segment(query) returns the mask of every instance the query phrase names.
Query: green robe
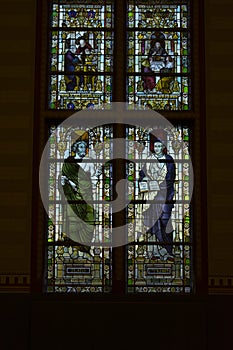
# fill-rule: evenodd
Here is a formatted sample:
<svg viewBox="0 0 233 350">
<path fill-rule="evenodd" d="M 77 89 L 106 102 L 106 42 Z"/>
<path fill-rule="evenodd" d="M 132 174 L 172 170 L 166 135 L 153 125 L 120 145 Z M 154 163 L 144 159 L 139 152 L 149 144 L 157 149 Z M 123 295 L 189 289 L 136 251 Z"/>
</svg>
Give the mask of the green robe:
<svg viewBox="0 0 233 350">
<path fill-rule="evenodd" d="M 93 200 L 91 178 L 89 173 L 84 171 L 80 165 L 76 161 L 73 157 L 69 157 L 64 163 L 62 169 L 62 175 L 65 176 L 75 184 L 76 188 L 74 189 L 68 181 L 62 186 L 66 200 L 64 207 L 64 231 L 69 238 L 74 241 L 90 248 L 94 232 L 95 218 L 95 210 L 91 204 Z M 84 252 L 89 250 L 84 247 Z"/>
</svg>

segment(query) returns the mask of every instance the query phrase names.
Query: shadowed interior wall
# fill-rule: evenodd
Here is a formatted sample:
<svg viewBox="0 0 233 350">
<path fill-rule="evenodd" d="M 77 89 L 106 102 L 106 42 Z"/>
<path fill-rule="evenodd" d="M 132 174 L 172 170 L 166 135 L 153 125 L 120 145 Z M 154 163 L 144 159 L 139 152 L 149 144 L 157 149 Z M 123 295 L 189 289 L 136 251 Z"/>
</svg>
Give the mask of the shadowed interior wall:
<svg viewBox="0 0 233 350">
<path fill-rule="evenodd" d="M 206 25 L 205 40 L 206 62 L 206 109 L 207 131 L 207 165 L 208 195 L 207 201 L 208 205 L 208 231 L 209 253 L 208 259 L 209 269 L 209 277 L 210 291 L 215 292 L 232 289 L 233 285 L 233 203 L 232 199 L 233 195 L 233 139 L 232 135 L 233 129 L 232 115 L 233 99 L 233 88 L 232 84 L 233 72 L 232 64 L 233 58 L 232 42 L 233 20 L 232 2 L 229 0 L 205 0 L 206 11 L 205 18 Z"/>
<path fill-rule="evenodd" d="M 14 1 L 1 1 L 0 22 L 0 82 L 0 104 L 1 122 L 0 153 L 1 157 L 0 186 L 1 195 L 0 222 L 1 233 L 0 238 L 0 284 L 3 290 L 29 290 L 30 263 L 31 233 L 31 208 L 32 178 L 33 120 L 34 98 L 34 81 L 35 39 L 35 1 L 30 0 Z"/>
</svg>

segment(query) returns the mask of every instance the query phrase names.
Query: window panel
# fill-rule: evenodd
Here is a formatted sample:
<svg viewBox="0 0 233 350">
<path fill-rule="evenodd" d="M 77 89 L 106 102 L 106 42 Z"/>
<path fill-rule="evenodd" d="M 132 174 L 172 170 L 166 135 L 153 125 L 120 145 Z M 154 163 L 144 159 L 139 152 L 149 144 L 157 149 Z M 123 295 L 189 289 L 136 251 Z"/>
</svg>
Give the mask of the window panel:
<svg viewBox="0 0 233 350">
<path fill-rule="evenodd" d="M 129 293 L 140 292 L 163 292 L 188 293 L 192 291 L 191 273 L 190 268 L 191 263 L 192 247 L 190 200 L 192 189 L 192 170 L 189 153 L 190 145 L 190 128 L 178 125 L 164 133 L 164 143 L 166 150 L 162 157 L 157 159 L 152 151 L 151 136 L 151 129 L 147 130 L 129 126 L 127 130 L 127 152 L 129 160 L 126 171 L 128 181 L 128 197 L 131 201 L 127 208 L 128 235 L 130 243 L 128 247 L 127 289 Z M 175 176 L 172 186 L 172 163 L 175 168 Z M 150 187 L 156 181 L 156 187 Z M 149 190 L 144 187 L 149 185 Z M 143 179 L 141 172 L 144 172 Z M 166 189 L 167 193 L 163 194 Z"/>
<path fill-rule="evenodd" d="M 181 1 L 172 3 L 164 1 L 151 1 L 146 4 L 142 1 L 129 1 L 128 10 L 128 21 L 127 42 L 128 46 L 127 59 L 127 68 L 128 76 L 127 93 L 129 103 L 134 103 L 140 106 L 149 106 L 156 110 L 189 110 L 191 107 L 191 82 L 190 75 L 191 71 L 190 46 L 190 35 L 189 4 Z"/>
<path fill-rule="evenodd" d="M 51 77 L 49 81 L 49 108 L 54 109 L 81 109 L 88 108 L 92 103 L 96 109 L 102 108 L 103 104 L 111 102 L 112 96 L 111 88 L 112 84 L 113 56 L 113 7 L 111 2 L 96 1 L 94 4 L 83 1 L 57 1 L 53 0 L 50 34 L 50 55 L 49 68 Z"/>
<path fill-rule="evenodd" d="M 112 126 L 97 127 L 91 130 L 75 129 L 51 126 L 50 130 L 48 167 L 49 177 L 49 213 L 47 236 L 48 253 L 47 258 L 47 292 L 109 292 L 111 288 L 111 260 L 112 254 L 111 249 L 102 246 L 97 242 L 109 242 L 112 223 L 112 215 L 111 208 L 107 201 L 112 201 L 112 181 L 113 173 L 112 166 L 108 159 L 112 159 L 112 151 L 111 142 L 113 135 Z M 75 158 L 80 154 L 75 147 L 81 141 L 86 142 L 85 156 L 80 160 Z M 82 188 L 85 192 L 89 185 L 91 186 L 90 202 L 88 202 L 89 208 L 85 204 L 86 197 L 82 193 Z M 88 224 L 90 232 L 86 232 L 86 227 L 82 225 L 82 220 Z M 84 241 L 90 238 L 89 245 L 82 244 L 84 236 Z M 66 184 L 62 183 L 62 176 L 65 176 Z M 80 223 L 76 220 L 77 216 L 81 219 Z M 70 168 L 63 169 L 68 164 Z M 69 193 L 65 186 L 69 186 Z M 79 171 L 81 166 L 83 173 Z"/>
</svg>

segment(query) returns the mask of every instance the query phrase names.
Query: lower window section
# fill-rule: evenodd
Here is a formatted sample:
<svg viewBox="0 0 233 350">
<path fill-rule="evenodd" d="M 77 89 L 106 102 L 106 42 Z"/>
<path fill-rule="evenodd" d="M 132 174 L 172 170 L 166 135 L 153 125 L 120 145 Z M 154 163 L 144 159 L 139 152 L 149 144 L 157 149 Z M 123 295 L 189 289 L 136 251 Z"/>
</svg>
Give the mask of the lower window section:
<svg viewBox="0 0 233 350">
<path fill-rule="evenodd" d="M 47 292 L 78 293 L 101 293 L 105 292 L 107 293 L 111 291 L 111 250 L 105 249 L 95 248 L 90 252 L 84 247 L 80 247 L 80 245 L 74 245 L 68 241 L 66 245 L 61 245 L 49 246 L 48 251 L 48 279 Z"/>
<path fill-rule="evenodd" d="M 177 242 L 174 242 L 178 244 L 173 244 L 172 249 L 174 256 L 173 258 L 166 258 L 166 250 L 163 246 L 150 242 L 147 242 L 139 244 L 133 244 L 128 246 L 128 276 L 127 280 L 128 284 L 128 293 L 188 293 L 192 292 L 191 274 L 190 269 L 191 247 L 188 245 L 182 245 Z"/>
<path fill-rule="evenodd" d="M 113 126 L 107 125 L 92 130 L 80 129 L 70 132 L 63 127 L 52 126 L 50 130 L 51 135 L 49 148 L 48 171 L 49 186 L 48 197 L 49 202 L 47 236 L 47 251 L 46 255 L 47 269 L 45 290 L 49 293 L 114 293 L 114 273 L 117 269 L 126 270 L 126 277 L 123 283 L 126 288 L 126 293 L 171 293 L 184 294 L 193 292 L 192 223 L 192 212 L 190 204 L 192 192 L 192 168 L 189 155 L 190 145 L 190 128 L 179 125 L 165 132 L 160 129 L 147 130 L 133 126 L 126 126 L 125 143 L 126 159 L 124 171 L 126 175 L 125 194 L 128 202 L 124 211 L 125 234 L 128 238 L 124 253 L 118 261 L 112 258 L 115 247 L 111 244 L 113 229 L 118 225 L 112 205 L 114 197 L 114 162 L 111 162 L 113 149 Z M 81 144 L 86 150 L 81 157 L 82 151 Z"/>
</svg>

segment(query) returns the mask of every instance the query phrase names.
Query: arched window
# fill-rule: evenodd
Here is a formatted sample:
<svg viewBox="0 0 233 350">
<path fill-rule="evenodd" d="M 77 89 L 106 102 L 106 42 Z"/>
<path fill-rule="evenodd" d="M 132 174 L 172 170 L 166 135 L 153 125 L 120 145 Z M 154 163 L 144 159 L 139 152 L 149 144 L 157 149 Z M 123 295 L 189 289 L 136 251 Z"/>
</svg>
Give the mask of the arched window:
<svg viewBox="0 0 233 350">
<path fill-rule="evenodd" d="M 33 266 L 34 288 L 45 292 L 102 293 L 120 294 L 143 293 L 188 294 L 204 291 L 206 270 L 201 268 L 205 247 L 205 206 L 202 175 L 204 171 L 204 117 L 201 96 L 204 92 L 200 77 L 202 54 L 198 55 L 201 43 L 199 35 L 201 28 L 199 3 L 194 4 L 187 0 L 122 1 L 93 1 L 53 0 L 48 3 L 43 0 L 38 6 L 39 15 L 38 76 L 40 87 L 37 92 L 35 132 L 37 139 L 35 143 L 37 168 L 45 145 L 47 150 L 47 166 L 48 210 L 45 215 L 42 203 L 35 210 L 34 220 L 36 235 L 33 247 Z M 65 122 L 75 111 L 88 110 L 98 118 L 100 111 L 106 109 L 113 102 L 127 102 L 129 111 L 135 110 L 136 125 L 111 122 L 89 128 L 81 123 L 72 128 Z M 167 120 L 166 127 L 155 122 L 148 127 L 143 127 L 136 110 L 157 111 Z M 113 210 L 112 203 L 116 198 L 116 183 L 123 178 L 128 180 L 126 188 L 127 205 L 118 212 Z M 96 245 L 92 242 L 111 242 L 111 231 L 124 225 L 128 244 Z M 117 138 L 125 140 L 124 151 L 125 159 L 114 159 Z M 194 189 L 192 202 L 192 161 L 194 170 Z"/>
</svg>

